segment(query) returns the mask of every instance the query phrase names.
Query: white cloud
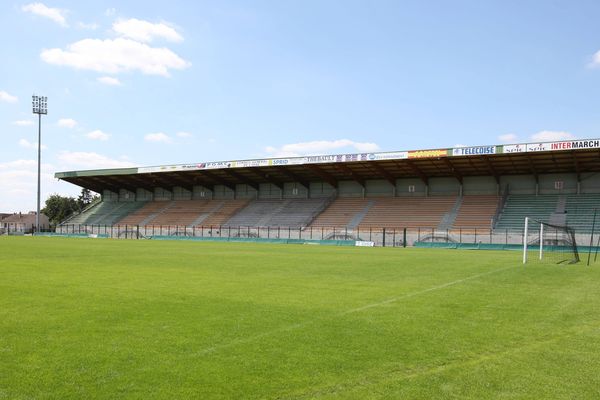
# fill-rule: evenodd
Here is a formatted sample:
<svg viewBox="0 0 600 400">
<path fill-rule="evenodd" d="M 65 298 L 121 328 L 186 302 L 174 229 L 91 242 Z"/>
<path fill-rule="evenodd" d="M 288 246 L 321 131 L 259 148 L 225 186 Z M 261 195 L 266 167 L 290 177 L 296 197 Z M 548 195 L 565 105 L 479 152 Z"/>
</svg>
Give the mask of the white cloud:
<svg viewBox="0 0 600 400">
<path fill-rule="evenodd" d="M 598 51 L 592 56 L 592 60 L 588 65 L 588 67 L 593 68 L 595 68 L 600 67 L 600 51 Z"/>
<path fill-rule="evenodd" d="M 115 15 L 116 13 L 116 9 L 114 8 L 108 8 L 107 10 L 106 8 L 104 15 L 110 17 Z"/>
<path fill-rule="evenodd" d="M 117 160 L 92 152 L 78 152 L 62 151 L 57 157 L 69 167 L 76 168 L 120 168 L 132 167 L 136 165 L 128 161 Z"/>
<path fill-rule="evenodd" d="M 541 131 L 531 136 L 531 139 L 534 141 L 544 142 L 545 141 L 552 141 L 571 140 L 576 138 L 574 135 L 568 132 L 560 131 L 552 131 L 544 130 L 546 131 Z"/>
<path fill-rule="evenodd" d="M 24 139 L 20 139 L 18 143 L 20 146 L 25 148 L 32 149 L 36 149 L 39 147 L 38 146 L 37 142 L 29 142 L 28 140 Z M 46 145 L 42 144 L 42 150 L 46 149 L 47 148 Z"/>
<path fill-rule="evenodd" d="M 42 3 L 32 3 L 22 6 L 22 11 L 27 12 L 43 17 L 50 19 L 55 22 L 64 27 L 67 27 L 66 15 L 68 11 L 56 8 L 51 8 Z"/>
<path fill-rule="evenodd" d="M 287 157 L 307 155 L 314 155 L 325 154 L 336 150 L 345 149 L 351 149 L 352 151 L 365 152 L 371 152 L 378 151 L 379 147 L 377 144 L 368 142 L 357 142 L 346 139 L 338 139 L 340 140 L 328 141 L 314 141 L 290 144 L 286 144 L 278 148 L 270 146 L 265 148 L 266 152 L 275 157 Z"/>
<path fill-rule="evenodd" d="M 518 137 L 516 134 L 512 133 L 507 133 L 509 134 L 505 134 L 498 136 L 498 140 L 504 143 L 513 143 L 517 141 L 518 141 Z"/>
<path fill-rule="evenodd" d="M 95 30 L 100 26 L 96 23 L 85 23 L 80 21 L 78 22 L 77 23 L 77 28 L 81 29 L 90 30 Z"/>
<path fill-rule="evenodd" d="M 110 86 L 121 86 L 122 84 L 119 79 L 112 77 L 106 76 L 102 76 L 104 77 L 98 77 L 97 80 L 100 83 Z"/>
<path fill-rule="evenodd" d="M 181 138 L 189 138 L 193 136 L 190 132 L 180 131 L 182 132 L 177 132 L 176 135 L 177 136 Z"/>
<path fill-rule="evenodd" d="M 98 140 L 105 141 L 109 139 L 110 135 L 100 130 L 95 130 L 86 134 L 86 137 L 93 140 Z"/>
<path fill-rule="evenodd" d="M 189 67 L 191 63 L 183 59 L 168 48 L 156 48 L 128 39 L 118 38 L 116 39 L 84 39 L 68 45 L 66 50 L 56 48 L 43 50 L 40 56 L 43 61 L 50 64 L 68 66 L 77 69 L 90 70 L 102 73 L 116 74 L 121 72 L 138 70 L 145 74 L 154 75 L 169 76 L 169 69 L 181 70 Z"/>
<path fill-rule="evenodd" d="M 78 125 L 76 120 L 69 118 L 63 118 L 58 120 L 57 125 L 60 127 L 67 128 L 71 129 Z"/>
<path fill-rule="evenodd" d="M 154 142 L 171 143 L 172 141 L 171 137 L 162 132 L 157 132 L 159 133 L 152 133 L 145 135 L 144 139 L 150 142 Z"/>
<path fill-rule="evenodd" d="M 29 126 L 33 125 L 33 121 L 29 120 L 15 120 L 17 121 L 13 121 L 12 124 L 18 126 Z"/>
<path fill-rule="evenodd" d="M 161 38 L 173 42 L 179 42 L 183 41 L 183 37 L 172 27 L 165 23 L 152 23 L 148 21 L 132 18 L 125 20 L 119 20 L 113 23 L 113 30 L 118 34 L 123 37 L 135 40 L 136 41 L 150 43 L 156 38 Z"/>
<path fill-rule="evenodd" d="M 18 100 L 19 99 L 15 96 L 11 95 L 8 93 L 4 91 L 0 91 L 0 101 L 11 103 L 16 103 Z"/>
</svg>

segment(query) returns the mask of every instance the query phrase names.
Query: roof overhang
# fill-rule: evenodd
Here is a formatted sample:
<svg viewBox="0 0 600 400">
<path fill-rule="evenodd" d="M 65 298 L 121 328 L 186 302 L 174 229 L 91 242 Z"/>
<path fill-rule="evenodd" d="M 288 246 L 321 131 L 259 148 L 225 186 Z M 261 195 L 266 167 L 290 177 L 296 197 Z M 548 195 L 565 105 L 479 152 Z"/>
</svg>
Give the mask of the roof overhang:
<svg viewBox="0 0 600 400">
<path fill-rule="evenodd" d="M 534 175 L 556 173 L 575 173 L 578 177 L 585 172 L 600 172 L 600 139 L 465 147 L 387 152 L 315 156 L 212 162 L 134 168 L 57 172 L 54 177 L 94 191 L 127 189 L 132 191 L 140 188 L 150 190 L 157 187 L 170 188 L 178 186 L 189 189 L 199 185 L 212 189 L 216 185 L 221 184 L 233 189 L 238 184 L 245 184 L 257 189 L 260 184 L 272 184 L 282 189 L 284 182 L 296 182 L 306 186 L 310 182 L 326 182 L 335 187 L 339 181 L 355 181 L 364 186 L 367 180 L 385 180 L 392 184 L 395 180 L 405 178 L 418 178 L 427 183 L 429 178 L 442 177 L 453 177 L 462 182 L 463 177 L 476 176 L 493 176 L 499 184 L 500 176 L 511 175 Z"/>
</svg>

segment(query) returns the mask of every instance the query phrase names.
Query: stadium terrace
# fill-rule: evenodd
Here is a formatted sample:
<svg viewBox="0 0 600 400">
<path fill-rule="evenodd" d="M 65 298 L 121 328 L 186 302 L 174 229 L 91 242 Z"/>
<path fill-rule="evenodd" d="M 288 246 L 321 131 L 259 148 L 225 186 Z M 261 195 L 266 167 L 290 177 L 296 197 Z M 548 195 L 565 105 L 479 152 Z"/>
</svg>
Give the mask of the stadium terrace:
<svg viewBox="0 0 600 400">
<path fill-rule="evenodd" d="M 579 232 L 591 232 L 594 210 L 600 202 L 600 139 L 582 140 L 381 152 L 205 162 L 132 168 L 57 172 L 57 178 L 100 193 L 102 201 L 62 224 L 73 231 L 90 226 L 135 226 L 135 232 L 156 236 L 155 232 L 196 236 L 216 232 L 254 237 L 271 236 L 271 230 L 288 229 L 288 239 L 293 229 L 300 240 L 305 231 L 321 230 L 320 239 L 337 238 L 341 230 L 347 238 L 365 239 L 364 231 L 369 230 L 367 240 L 380 244 L 392 243 L 413 244 L 422 241 L 424 230 L 432 241 L 436 239 L 463 241 L 466 232 L 476 231 L 471 241 L 494 243 L 501 236 L 506 244 L 519 242 L 520 238 L 508 233 L 522 231 L 525 215 L 556 226 L 569 225 Z M 386 239 L 385 233 L 374 233 L 393 229 L 393 239 Z M 397 238 L 396 232 L 403 232 L 402 238 Z M 406 228 L 415 232 L 406 234 Z"/>
</svg>

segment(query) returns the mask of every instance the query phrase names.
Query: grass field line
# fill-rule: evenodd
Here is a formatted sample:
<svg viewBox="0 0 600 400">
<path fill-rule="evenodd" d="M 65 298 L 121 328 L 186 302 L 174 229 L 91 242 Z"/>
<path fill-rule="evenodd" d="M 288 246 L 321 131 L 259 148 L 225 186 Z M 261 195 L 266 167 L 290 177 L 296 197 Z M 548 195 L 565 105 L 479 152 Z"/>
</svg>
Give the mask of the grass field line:
<svg viewBox="0 0 600 400">
<path fill-rule="evenodd" d="M 375 371 L 347 381 L 324 387 L 317 390 L 313 389 L 304 393 L 296 393 L 275 397 L 279 400 L 286 399 L 303 399 L 314 398 L 327 395 L 334 395 L 338 393 L 359 388 L 361 389 L 392 381 L 408 380 L 442 373 L 452 369 L 473 367 L 480 364 L 529 351 L 554 343 L 567 338 L 592 332 L 600 333 L 600 323 L 596 320 L 593 325 L 588 324 L 575 326 L 564 330 L 560 333 L 534 340 L 522 345 L 508 348 L 499 351 L 480 354 L 475 357 L 456 361 L 417 370 L 412 369 L 392 369 Z M 372 388 L 369 388 L 373 392 L 378 392 Z"/>
<path fill-rule="evenodd" d="M 516 266 L 510 266 L 477 274 L 456 280 L 443 284 L 418 291 L 387 299 L 380 302 L 370 304 L 349 310 L 339 314 L 340 315 L 346 315 L 366 310 L 371 308 L 378 307 L 406 299 L 449 287 L 471 280 L 513 268 Z"/>
<path fill-rule="evenodd" d="M 235 339 L 229 342 L 212 346 L 194 353 L 194 355 L 205 355 L 223 349 L 228 348 L 262 339 L 262 338 L 298 329 L 320 322 L 339 317 L 382 306 L 421 295 L 453 286 L 472 280 L 517 267 L 513 266 L 509 266 L 469 276 L 439 285 L 384 300 L 380 302 L 370 304 L 331 315 L 331 316 L 310 320 L 293 324 L 255 335 L 243 338 Z"/>
</svg>

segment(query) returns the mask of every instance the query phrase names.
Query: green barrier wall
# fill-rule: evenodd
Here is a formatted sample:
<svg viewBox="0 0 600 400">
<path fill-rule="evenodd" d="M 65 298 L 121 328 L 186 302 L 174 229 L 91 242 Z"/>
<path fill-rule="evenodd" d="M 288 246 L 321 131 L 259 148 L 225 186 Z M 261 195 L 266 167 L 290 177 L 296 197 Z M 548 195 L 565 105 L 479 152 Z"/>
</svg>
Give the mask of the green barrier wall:
<svg viewBox="0 0 600 400">
<path fill-rule="evenodd" d="M 498 244 L 476 243 L 453 243 L 431 242 L 415 242 L 413 247 L 426 248 L 433 248 L 452 249 L 475 250 L 522 250 L 522 245 L 514 244 Z"/>
<path fill-rule="evenodd" d="M 154 240 L 178 240 L 201 241 L 226 242 L 266 243 L 279 244 L 298 244 L 321 245 L 346 246 L 355 246 L 356 241 L 344 240 L 315 240 L 293 239 L 260 238 L 247 238 L 225 237 L 205 237 L 183 236 L 154 236 L 147 238 Z"/>
</svg>

